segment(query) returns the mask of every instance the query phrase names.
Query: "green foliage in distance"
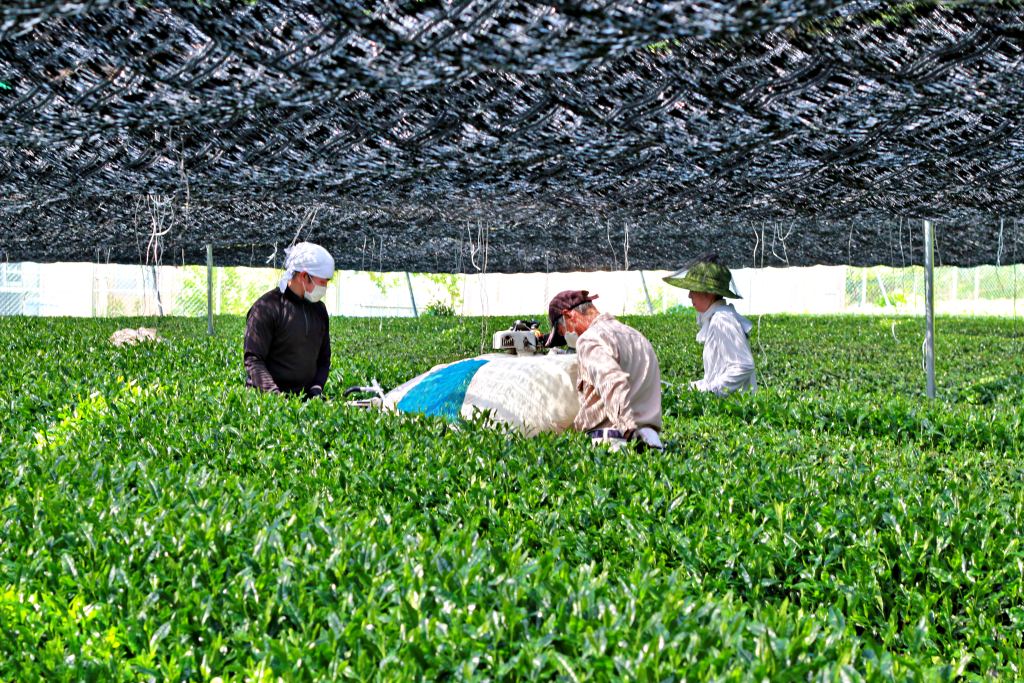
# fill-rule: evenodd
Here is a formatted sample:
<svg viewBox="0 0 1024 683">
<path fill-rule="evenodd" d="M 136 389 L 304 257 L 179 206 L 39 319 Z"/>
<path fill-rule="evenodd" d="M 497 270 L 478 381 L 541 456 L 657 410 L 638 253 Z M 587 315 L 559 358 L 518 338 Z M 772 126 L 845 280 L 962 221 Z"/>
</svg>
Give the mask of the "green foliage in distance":
<svg viewBox="0 0 1024 683">
<path fill-rule="evenodd" d="M 265 269 L 237 267 L 221 267 L 216 269 L 213 275 L 213 284 L 214 292 L 213 303 L 215 312 L 245 315 L 255 300 L 277 285 L 276 278 L 268 280 Z M 200 312 L 205 313 L 207 306 L 207 295 L 208 276 L 206 266 L 183 266 L 185 275 L 182 287 L 171 306 L 172 315 L 195 315 Z"/>
<path fill-rule="evenodd" d="M 436 304 L 451 312 L 450 315 L 455 315 L 455 311 L 463 302 L 462 288 L 460 284 L 460 279 L 465 277 L 458 274 L 438 273 L 423 273 L 416 276 L 423 277 L 434 285 L 443 289 L 448 301 L 439 300 L 428 305 L 428 311 Z M 436 314 L 447 315 L 447 313 L 433 313 Z M 440 307 L 436 310 L 442 310 Z"/>
<path fill-rule="evenodd" d="M 757 395 L 717 399 L 684 388 L 701 371 L 693 314 L 628 319 L 654 341 L 666 378 L 664 454 L 607 453 L 576 433 L 527 439 L 469 421 L 454 429 L 439 420 L 345 409 L 339 396 L 344 387 L 376 377 L 390 387 L 437 363 L 474 355 L 482 342 L 480 319 L 332 319 L 334 363 L 325 401 L 303 402 L 244 390 L 241 359 L 242 317 L 217 318 L 217 335 L 207 338 L 203 319 L 160 319 L 164 343 L 116 349 L 105 341 L 113 330 L 153 320 L 0 319 L 6 361 L 0 365 L 0 510 L 0 680 L 331 680 L 335 679 L 780 680 L 982 680 L 1018 678 L 1024 661 L 1024 490 L 1021 345 L 1014 321 L 937 319 L 939 401 L 924 401 L 920 362 L 921 320 L 902 318 L 764 316 L 752 336 L 763 387 Z"/>
<path fill-rule="evenodd" d="M 441 301 L 432 301 L 424 308 L 424 315 L 440 317 L 454 317 L 456 314 L 455 310 L 448 304 Z"/>
</svg>

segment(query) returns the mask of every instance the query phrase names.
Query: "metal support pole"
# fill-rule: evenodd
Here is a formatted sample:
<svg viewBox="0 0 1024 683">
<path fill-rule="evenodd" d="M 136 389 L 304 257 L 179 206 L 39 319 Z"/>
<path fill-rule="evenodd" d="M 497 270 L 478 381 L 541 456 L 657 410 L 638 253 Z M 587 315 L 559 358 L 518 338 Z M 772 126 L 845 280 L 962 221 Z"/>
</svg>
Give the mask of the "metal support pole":
<svg viewBox="0 0 1024 683">
<path fill-rule="evenodd" d="M 336 300 L 335 315 L 341 315 L 342 307 L 342 288 L 341 283 L 336 280 L 335 285 L 336 296 Z M 338 276 L 338 280 L 340 280 L 340 276 Z"/>
<path fill-rule="evenodd" d="M 927 398 L 935 398 L 936 393 L 935 376 L 934 333 L 934 227 L 932 221 L 924 220 L 925 252 L 924 256 L 925 312 L 926 326 L 924 344 L 925 367 L 927 383 Z"/>
<path fill-rule="evenodd" d="M 213 255 L 212 244 L 206 244 L 207 270 L 207 300 L 208 335 L 212 336 L 214 334 L 213 315 Z"/>
<path fill-rule="evenodd" d="M 412 285 L 411 280 L 410 273 L 406 270 L 405 274 L 407 281 L 410 299 L 415 319 L 418 318 L 418 313 Z"/>
<path fill-rule="evenodd" d="M 642 270 L 639 271 L 644 291 L 649 314 L 654 314 L 654 309 L 651 298 L 649 293 L 644 274 Z"/>
<path fill-rule="evenodd" d="M 151 273 L 157 306 L 157 315 L 162 316 L 164 315 L 161 296 L 159 287 L 158 272 L 157 267 L 154 263 L 151 267 Z"/>
</svg>

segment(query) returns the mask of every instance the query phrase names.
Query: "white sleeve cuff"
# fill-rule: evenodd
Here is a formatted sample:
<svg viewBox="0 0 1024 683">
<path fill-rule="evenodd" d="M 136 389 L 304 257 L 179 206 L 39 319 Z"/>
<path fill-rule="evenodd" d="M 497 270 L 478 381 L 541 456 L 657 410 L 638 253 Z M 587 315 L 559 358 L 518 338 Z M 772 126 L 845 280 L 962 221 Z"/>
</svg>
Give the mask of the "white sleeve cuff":
<svg viewBox="0 0 1024 683">
<path fill-rule="evenodd" d="M 636 436 L 650 447 L 660 449 L 664 448 L 657 431 L 649 427 L 641 427 L 636 432 Z"/>
</svg>

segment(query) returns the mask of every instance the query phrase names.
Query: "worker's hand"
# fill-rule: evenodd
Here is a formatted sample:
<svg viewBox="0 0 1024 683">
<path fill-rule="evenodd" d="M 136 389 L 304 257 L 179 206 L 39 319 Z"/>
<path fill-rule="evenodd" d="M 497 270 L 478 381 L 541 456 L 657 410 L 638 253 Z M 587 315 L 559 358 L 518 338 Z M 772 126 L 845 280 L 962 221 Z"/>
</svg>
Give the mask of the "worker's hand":
<svg viewBox="0 0 1024 683">
<path fill-rule="evenodd" d="M 663 445 L 660 439 L 658 432 L 652 428 L 648 427 L 642 427 L 637 429 L 634 435 L 634 438 L 645 443 L 648 447 L 663 450 Z"/>
<path fill-rule="evenodd" d="M 318 386 L 312 386 L 306 393 L 307 399 L 319 398 L 323 399 L 323 393 L 322 387 Z"/>
</svg>

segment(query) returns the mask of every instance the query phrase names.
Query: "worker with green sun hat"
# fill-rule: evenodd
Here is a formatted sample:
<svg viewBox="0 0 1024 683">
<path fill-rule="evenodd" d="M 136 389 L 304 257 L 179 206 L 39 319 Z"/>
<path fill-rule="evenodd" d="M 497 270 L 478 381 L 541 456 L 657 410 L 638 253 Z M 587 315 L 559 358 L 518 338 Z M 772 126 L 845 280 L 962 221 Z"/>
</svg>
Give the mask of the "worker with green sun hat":
<svg viewBox="0 0 1024 683">
<path fill-rule="evenodd" d="M 697 312 L 698 331 L 696 340 L 703 345 L 704 378 L 690 384 L 696 390 L 723 395 L 736 391 L 757 391 L 756 371 L 748 336 L 753 326 L 750 320 L 739 314 L 725 298 L 742 298 L 731 287 L 732 276 L 728 268 L 718 263 L 716 255 L 706 255 L 688 267 L 663 278 L 667 284 L 689 290 L 689 298 Z"/>
</svg>

